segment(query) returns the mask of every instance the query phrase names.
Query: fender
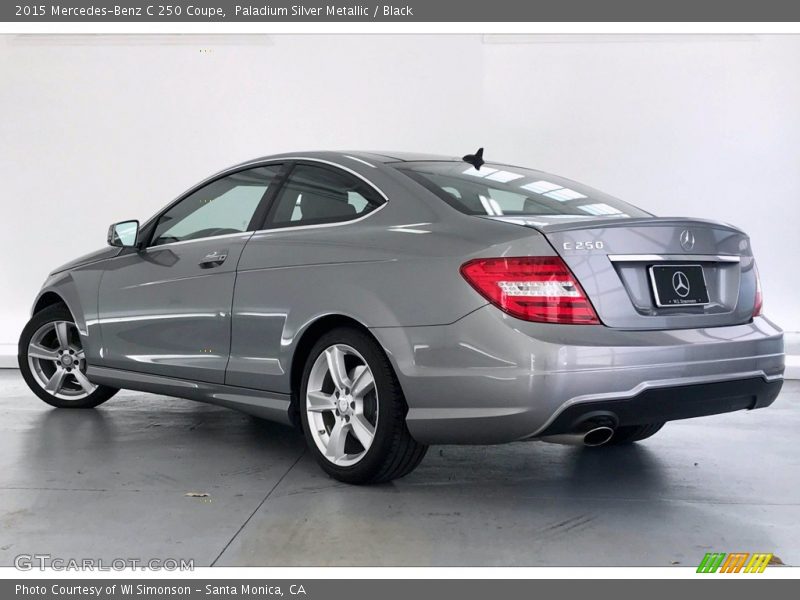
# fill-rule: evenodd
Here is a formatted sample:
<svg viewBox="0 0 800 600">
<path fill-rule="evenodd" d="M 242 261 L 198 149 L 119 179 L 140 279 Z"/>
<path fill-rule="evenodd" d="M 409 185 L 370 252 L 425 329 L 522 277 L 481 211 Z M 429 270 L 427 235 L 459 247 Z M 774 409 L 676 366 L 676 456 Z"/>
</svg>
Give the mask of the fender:
<svg viewBox="0 0 800 600">
<path fill-rule="evenodd" d="M 68 271 L 63 271 L 49 276 L 36 298 L 32 310 L 37 306 L 43 296 L 47 294 L 54 294 L 60 298 L 69 310 L 75 321 L 85 353 L 87 362 L 91 364 L 101 364 L 102 341 L 98 318 L 97 292 L 103 271 L 96 263 Z"/>
</svg>

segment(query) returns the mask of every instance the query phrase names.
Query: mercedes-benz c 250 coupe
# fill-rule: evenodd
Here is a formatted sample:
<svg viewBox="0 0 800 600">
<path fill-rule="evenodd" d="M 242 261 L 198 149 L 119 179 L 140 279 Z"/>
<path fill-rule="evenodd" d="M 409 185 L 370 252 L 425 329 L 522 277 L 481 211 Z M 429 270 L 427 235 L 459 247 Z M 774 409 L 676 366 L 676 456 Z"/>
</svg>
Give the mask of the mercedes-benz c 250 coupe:
<svg viewBox="0 0 800 600">
<path fill-rule="evenodd" d="M 44 401 L 56 407 L 94 408 L 124 388 L 181 397 L 237 409 L 302 428 L 311 451 L 328 474 L 351 484 L 386 481 L 412 472 L 431 444 L 489 444 L 525 440 L 542 440 L 602 447 L 639 441 L 656 433 L 667 421 L 769 406 L 780 392 L 784 368 L 782 331 L 762 314 L 761 287 L 748 236 L 737 227 L 707 220 L 659 217 L 573 181 L 527 168 L 484 162 L 482 150 L 463 158 L 372 152 L 312 152 L 269 156 L 227 169 L 195 186 L 146 222 L 126 221 L 110 226 L 107 247 L 58 268 L 46 279 L 19 343 L 19 366 L 28 385 Z"/>
</svg>

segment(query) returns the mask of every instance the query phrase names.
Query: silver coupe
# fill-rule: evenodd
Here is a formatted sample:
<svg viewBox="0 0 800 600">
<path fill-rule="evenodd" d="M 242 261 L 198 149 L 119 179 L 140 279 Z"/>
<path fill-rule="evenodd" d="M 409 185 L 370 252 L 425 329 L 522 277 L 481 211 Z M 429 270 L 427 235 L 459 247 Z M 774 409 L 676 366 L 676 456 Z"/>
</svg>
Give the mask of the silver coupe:
<svg viewBox="0 0 800 600">
<path fill-rule="evenodd" d="M 600 447 L 635 442 L 655 434 L 667 421 L 769 406 L 781 390 L 784 367 L 782 330 L 762 314 L 761 287 L 748 236 L 735 226 L 707 220 L 658 217 L 584 185 L 540 171 L 485 161 L 482 150 L 462 158 L 375 152 L 307 152 L 266 157 L 229 168 L 196 185 L 145 222 L 125 221 L 110 226 L 107 247 L 57 268 L 45 281 L 19 343 L 19 366 L 28 385 L 45 402 L 61 408 L 94 408 L 123 388 L 176 396 L 232 408 L 302 428 L 317 462 L 333 477 L 349 483 L 381 482 L 406 475 L 420 463 L 429 444 L 491 444 L 529 439 Z"/>
</svg>

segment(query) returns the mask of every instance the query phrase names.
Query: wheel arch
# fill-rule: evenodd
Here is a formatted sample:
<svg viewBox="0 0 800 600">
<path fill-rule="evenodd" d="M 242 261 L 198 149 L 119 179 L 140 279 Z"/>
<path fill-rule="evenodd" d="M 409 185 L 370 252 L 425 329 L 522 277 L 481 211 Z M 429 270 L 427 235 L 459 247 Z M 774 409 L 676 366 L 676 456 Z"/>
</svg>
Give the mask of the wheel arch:
<svg viewBox="0 0 800 600">
<path fill-rule="evenodd" d="M 66 300 L 59 294 L 51 290 L 48 290 L 40 294 L 40 295 L 35 302 L 32 310 L 32 314 L 35 314 L 48 307 L 59 304 L 64 306 L 72 312 Z"/>
<path fill-rule="evenodd" d="M 320 317 L 309 324 L 302 332 L 296 343 L 290 365 L 290 397 L 289 418 L 294 425 L 300 426 L 299 405 L 299 396 L 302 374 L 312 348 L 318 339 L 327 332 L 339 327 L 352 327 L 368 335 L 383 351 L 388 356 L 386 350 L 380 342 L 365 325 L 352 317 L 342 314 L 329 314 Z"/>
<path fill-rule="evenodd" d="M 56 305 L 62 305 L 69 311 L 83 339 L 83 345 L 87 355 L 87 359 L 94 360 L 99 346 L 95 341 L 96 335 L 89 336 L 89 323 L 96 323 L 96 306 L 97 290 L 92 281 L 84 279 L 79 287 L 72 272 L 64 272 L 52 276 L 47 280 L 34 301 L 31 314 L 35 314 L 43 309 Z"/>
</svg>

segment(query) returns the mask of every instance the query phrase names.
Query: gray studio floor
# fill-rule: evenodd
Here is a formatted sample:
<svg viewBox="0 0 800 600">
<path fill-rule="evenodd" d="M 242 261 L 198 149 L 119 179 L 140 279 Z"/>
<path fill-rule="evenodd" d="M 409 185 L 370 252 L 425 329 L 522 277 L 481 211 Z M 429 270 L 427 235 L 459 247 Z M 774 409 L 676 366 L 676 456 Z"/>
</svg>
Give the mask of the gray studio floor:
<svg viewBox="0 0 800 600">
<path fill-rule="evenodd" d="M 522 443 L 492 447 L 433 447 L 419 469 L 401 481 L 376 487 L 349 487 L 325 477 L 304 449 L 303 438 L 292 430 L 223 409 L 162 397 L 124 391 L 97 411 L 52 410 L 28 392 L 16 370 L 1 370 L 0 381 L 0 565 L 10 565 L 17 554 L 47 553 L 60 558 L 191 558 L 201 565 L 696 565 L 706 551 L 772 551 L 787 564 L 800 564 L 800 464 L 797 441 L 800 430 L 800 382 L 789 382 L 771 409 L 670 424 L 652 440 L 628 448 L 591 451 L 540 443 Z M 207 497 L 186 496 L 192 492 L 206 493 Z"/>
</svg>

